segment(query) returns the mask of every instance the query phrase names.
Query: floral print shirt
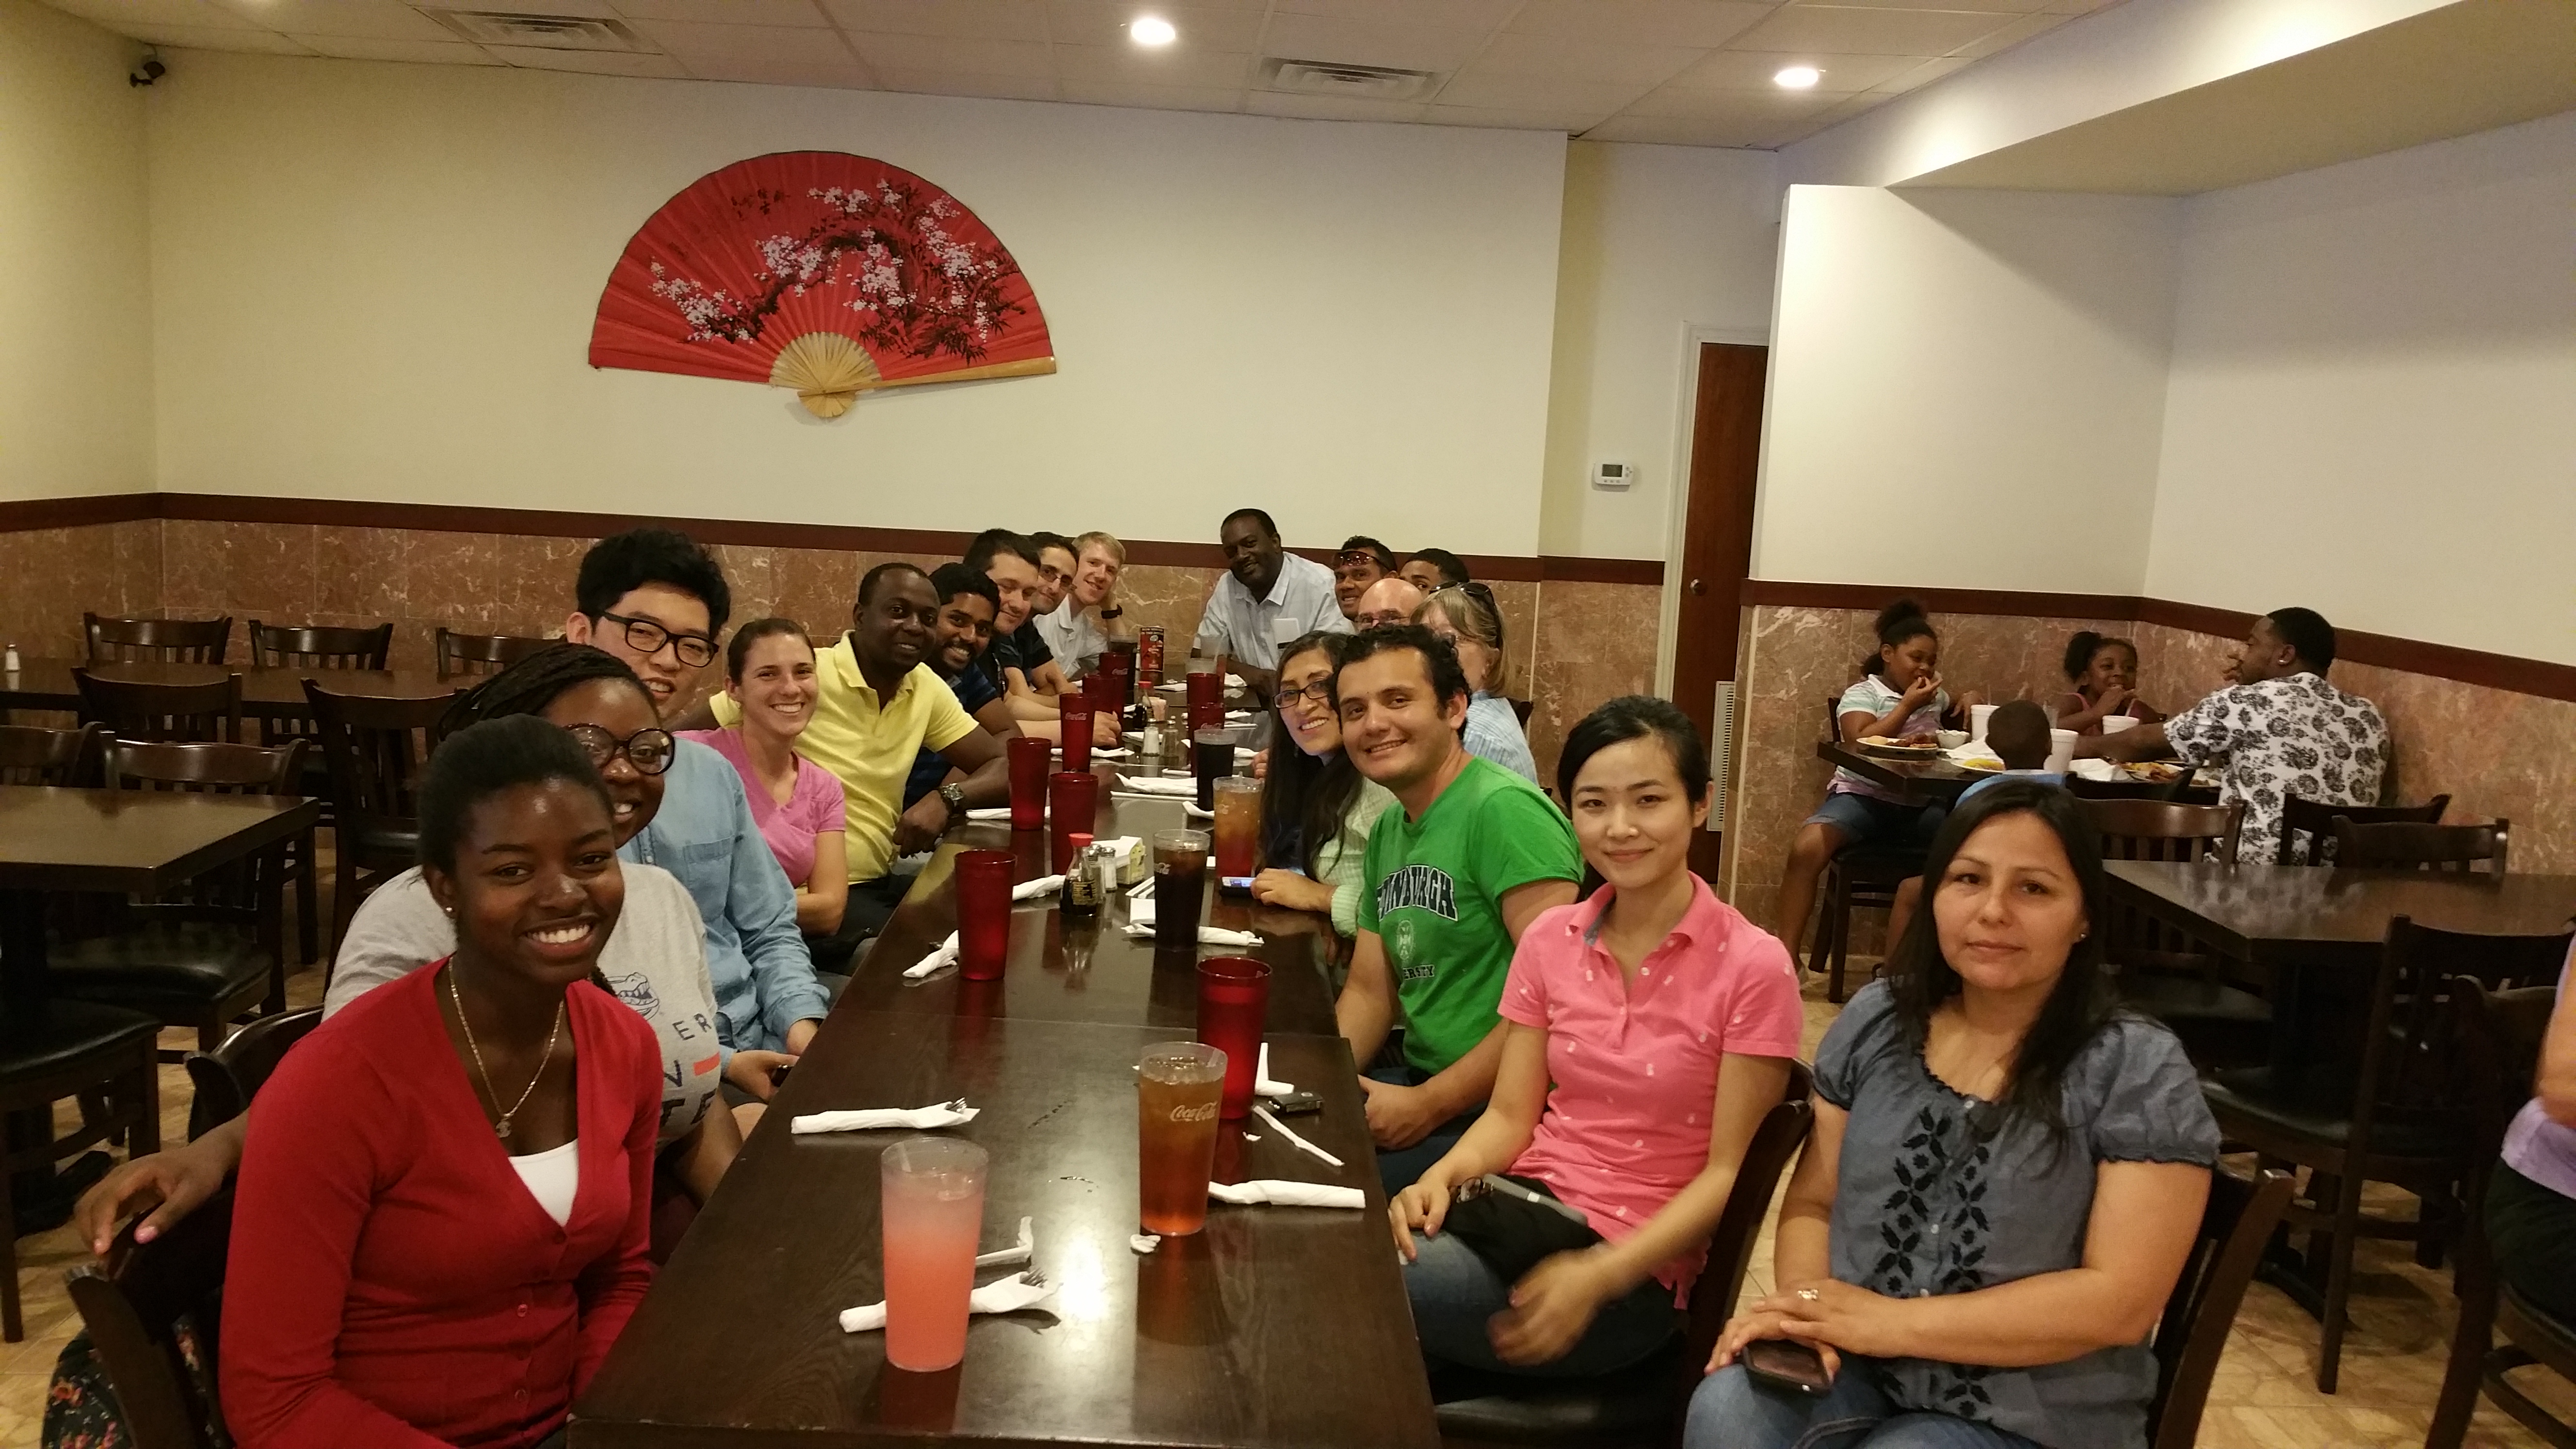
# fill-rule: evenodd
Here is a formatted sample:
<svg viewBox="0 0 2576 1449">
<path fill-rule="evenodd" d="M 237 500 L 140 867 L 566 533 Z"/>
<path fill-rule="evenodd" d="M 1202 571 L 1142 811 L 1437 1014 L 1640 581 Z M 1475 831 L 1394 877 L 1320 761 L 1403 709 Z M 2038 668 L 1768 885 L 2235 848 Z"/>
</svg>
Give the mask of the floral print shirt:
<svg viewBox="0 0 2576 1449">
<path fill-rule="evenodd" d="M 2219 764 L 2221 803 L 2244 802 L 2245 812 L 2238 859 L 2270 862 L 2278 851 L 2286 795 L 2329 804 L 2366 805 L 2376 804 L 2391 754 L 2385 718 L 2372 702 L 2336 688 L 2316 673 L 2302 673 L 2219 689 L 2165 723 L 2166 737 L 2178 755 L 2194 765 Z"/>
</svg>

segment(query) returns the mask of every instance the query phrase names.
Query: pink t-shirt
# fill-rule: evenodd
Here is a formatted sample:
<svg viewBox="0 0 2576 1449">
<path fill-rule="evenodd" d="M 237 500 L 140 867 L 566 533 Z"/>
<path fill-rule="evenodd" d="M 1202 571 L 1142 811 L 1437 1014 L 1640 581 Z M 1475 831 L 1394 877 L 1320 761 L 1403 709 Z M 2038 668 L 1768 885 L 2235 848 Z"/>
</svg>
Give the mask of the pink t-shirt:
<svg viewBox="0 0 2576 1449">
<path fill-rule="evenodd" d="M 846 806 L 842 785 L 829 771 L 800 756 L 790 798 L 783 806 L 772 799 L 767 786 L 756 777 L 737 728 L 675 732 L 679 738 L 701 742 L 721 754 L 742 778 L 755 823 L 789 881 L 800 888 L 809 883 L 815 860 L 815 836 L 822 832 L 845 832 Z"/>
<path fill-rule="evenodd" d="M 1782 943 L 1723 903 L 1695 876 L 1693 902 L 1672 933 L 1644 959 L 1631 990 L 1596 934 L 1614 892 L 1605 886 L 1589 900 L 1547 911 L 1530 924 L 1517 947 L 1499 1007 L 1504 1019 L 1548 1032 L 1547 1062 L 1553 1085 L 1532 1141 L 1509 1171 L 1543 1181 L 1612 1243 L 1634 1232 L 1706 1167 L 1720 1058 L 1725 1054 L 1797 1058 L 1804 1015 L 1795 970 Z M 1705 1256 L 1705 1245 L 1657 1270 L 1657 1280 L 1685 1295 Z"/>
</svg>

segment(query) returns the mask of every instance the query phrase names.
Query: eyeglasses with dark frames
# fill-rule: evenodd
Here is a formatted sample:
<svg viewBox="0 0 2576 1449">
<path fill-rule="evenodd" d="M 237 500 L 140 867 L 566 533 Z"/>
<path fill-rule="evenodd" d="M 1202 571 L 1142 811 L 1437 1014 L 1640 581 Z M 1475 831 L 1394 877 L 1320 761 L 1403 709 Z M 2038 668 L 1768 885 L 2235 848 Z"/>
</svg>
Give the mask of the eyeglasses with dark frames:
<svg viewBox="0 0 2576 1449">
<path fill-rule="evenodd" d="M 1298 690 L 1281 689 L 1272 707 L 1283 715 L 1301 701 L 1307 705 L 1321 709 L 1330 709 L 1332 702 L 1332 680 L 1328 677 Z"/>
<path fill-rule="evenodd" d="M 597 618 L 622 626 L 627 645 L 639 654 L 648 657 L 658 653 L 667 646 L 673 649 L 677 660 L 690 667 L 703 667 L 712 662 L 717 651 L 711 639 L 701 635 L 676 633 L 651 620 L 604 613 Z"/>
<path fill-rule="evenodd" d="M 593 724 L 578 724 L 567 727 L 567 731 L 599 770 L 604 772 L 621 754 L 637 772 L 644 775 L 658 775 L 667 771 L 676 755 L 676 741 L 670 733 L 659 728 L 646 728 L 622 740 L 606 729 Z"/>
</svg>

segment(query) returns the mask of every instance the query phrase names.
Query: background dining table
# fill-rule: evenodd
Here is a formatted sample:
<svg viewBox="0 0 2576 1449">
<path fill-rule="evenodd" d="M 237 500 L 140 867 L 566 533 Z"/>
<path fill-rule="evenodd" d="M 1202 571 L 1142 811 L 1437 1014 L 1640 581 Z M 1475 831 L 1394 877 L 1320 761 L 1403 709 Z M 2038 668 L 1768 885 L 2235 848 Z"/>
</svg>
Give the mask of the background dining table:
<svg viewBox="0 0 2576 1449">
<path fill-rule="evenodd" d="M 477 682 L 474 678 L 443 677 L 428 669 L 357 670 L 292 666 L 134 662 L 90 664 L 86 660 L 34 657 L 22 659 L 20 670 L 0 672 L 0 712 L 12 709 L 77 711 L 82 705 L 73 671 L 84 666 L 100 678 L 146 683 L 197 684 L 220 682 L 228 673 L 241 675 L 245 717 L 308 721 L 312 713 L 301 683 L 309 678 L 333 693 L 380 698 L 431 699 L 446 697 Z"/>
<path fill-rule="evenodd" d="M 1969 770 L 1942 754 L 1913 759 L 1878 755 L 1846 741 L 1820 741 L 1816 747 L 1817 757 L 1880 785 L 1907 794 L 1919 802 L 1953 804 L 1965 790 L 1982 780 L 1994 778 L 1994 772 Z M 2216 803 L 2216 790 L 2194 784 L 2185 788 L 2177 798 L 2187 803 Z M 2169 787 L 2137 783 L 2132 787 L 2138 795 L 2166 796 Z"/>
</svg>

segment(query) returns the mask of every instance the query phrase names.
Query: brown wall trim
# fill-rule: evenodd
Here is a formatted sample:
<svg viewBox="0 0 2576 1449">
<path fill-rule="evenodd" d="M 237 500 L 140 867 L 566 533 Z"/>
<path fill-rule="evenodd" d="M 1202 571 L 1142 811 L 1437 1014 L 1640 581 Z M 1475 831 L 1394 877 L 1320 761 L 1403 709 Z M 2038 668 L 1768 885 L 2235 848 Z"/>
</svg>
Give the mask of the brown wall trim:
<svg viewBox="0 0 2576 1449">
<path fill-rule="evenodd" d="M 16 500 L 0 500 L 0 533 L 111 524 L 157 517 L 155 493 Z"/>
<path fill-rule="evenodd" d="M 1913 597 L 1933 612 L 2132 621 L 2233 638 L 2243 637 L 2256 615 L 2203 605 L 2132 596 L 1929 588 L 1914 589 L 1877 585 L 1748 580 L 1741 595 L 1745 604 L 1873 612 L 1898 597 Z M 2448 679 L 2482 687 L 2576 702 L 2576 666 L 2353 630 L 2339 630 L 2339 659 L 2361 664 Z"/>
</svg>

